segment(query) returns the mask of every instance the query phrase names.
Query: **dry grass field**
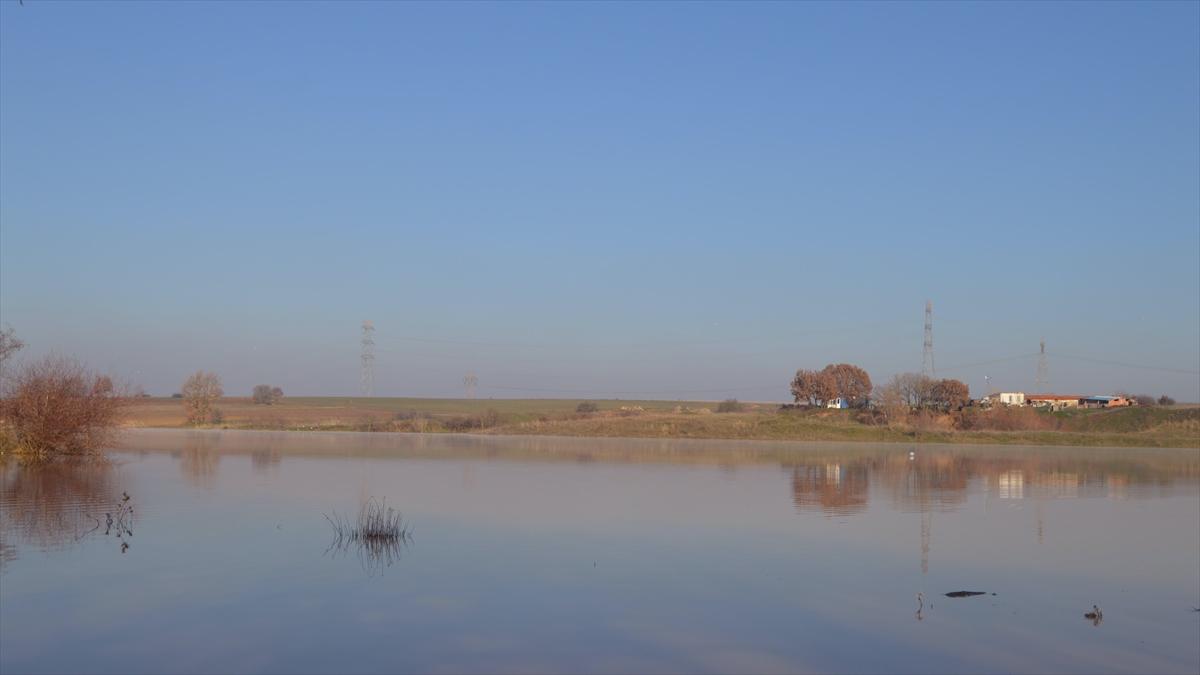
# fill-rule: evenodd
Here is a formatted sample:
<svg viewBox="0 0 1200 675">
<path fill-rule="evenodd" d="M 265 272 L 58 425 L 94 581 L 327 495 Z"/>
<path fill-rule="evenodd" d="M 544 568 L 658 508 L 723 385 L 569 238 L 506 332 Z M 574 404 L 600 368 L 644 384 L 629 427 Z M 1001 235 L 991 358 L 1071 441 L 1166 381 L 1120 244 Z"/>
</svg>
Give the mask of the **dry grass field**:
<svg viewBox="0 0 1200 675">
<path fill-rule="evenodd" d="M 1046 414 L 1038 428 L 964 431 L 951 428 L 947 417 L 926 425 L 886 425 L 860 422 L 854 412 L 829 410 L 781 411 L 773 403 L 746 403 L 742 412 L 717 413 L 718 402 L 594 400 L 596 412 L 579 413 L 579 399 L 462 399 L 295 397 L 270 405 L 256 405 L 248 398 L 225 398 L 218 403 L 224 418 L 219 427 L 237 429 L 425 432 L 647 438 L 680 438 L 886 442 L 914 442 L 1200 448 L 1200 407 L 1185 406 Z M 139 399 L 132 408 L 125 424 L 135 427 L 186 427 L 186 417 L 181 399 Z"/>
</svg>

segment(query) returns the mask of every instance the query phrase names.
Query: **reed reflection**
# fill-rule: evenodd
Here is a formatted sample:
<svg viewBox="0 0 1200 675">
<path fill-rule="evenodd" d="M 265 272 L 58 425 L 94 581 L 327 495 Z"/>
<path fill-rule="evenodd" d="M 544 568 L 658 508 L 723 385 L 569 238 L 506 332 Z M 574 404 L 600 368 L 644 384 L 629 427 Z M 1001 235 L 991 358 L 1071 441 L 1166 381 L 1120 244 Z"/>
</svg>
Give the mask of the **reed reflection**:
<svg viewBox="0 0 1200 675">
<path fill-rule="evenodd" d="M 352 553 L 356 554 L 363 569 L 370 577 L 380 573 L 400 560 L 403 551 L 412 541 L 412 527 L 404 521 L 400 512 L 386 505 L 386 499 L 377 500 L 372 497 L 363 503 L 354 521 L 335 512 L 325 516 L 333 531 L 334 538 L 324 553 L 334 558 Z"/>
</svg>

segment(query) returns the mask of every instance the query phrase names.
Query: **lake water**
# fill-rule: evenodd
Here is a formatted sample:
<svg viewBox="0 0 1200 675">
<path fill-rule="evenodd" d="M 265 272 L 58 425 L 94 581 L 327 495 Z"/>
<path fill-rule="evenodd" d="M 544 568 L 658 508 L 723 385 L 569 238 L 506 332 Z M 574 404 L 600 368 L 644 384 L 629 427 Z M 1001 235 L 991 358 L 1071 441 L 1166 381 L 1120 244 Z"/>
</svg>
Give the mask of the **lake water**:
<svg viewBox="0 0 1200 675">
<path fill-rule="evenodd" d="M 143 430 L 126 433 L 107 466 L 0 468 L 0 668 L 1 672 L 830 672 L 1200 672 L 1200 542 L 1200 451 L 618 440 L 367 434 Z M 408 544 L 337 547 L 325 514 L 353 515 L 372 496 L 400 509 L 414 536 Z M 945 592 L 982 590 L 986 595 L 950 599 Z M 1095 603 L 1104 613 L 1099 622 L 1083 618 Z"/>
</svg>

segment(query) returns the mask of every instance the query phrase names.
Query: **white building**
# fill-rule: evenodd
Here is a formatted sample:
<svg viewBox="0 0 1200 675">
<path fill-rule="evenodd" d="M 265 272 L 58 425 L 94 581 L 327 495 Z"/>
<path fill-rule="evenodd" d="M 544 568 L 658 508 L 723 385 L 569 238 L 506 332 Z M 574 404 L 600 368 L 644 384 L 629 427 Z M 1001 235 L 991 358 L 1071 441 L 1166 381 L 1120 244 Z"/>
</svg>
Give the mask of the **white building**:
<svg viewBox="0 0 1200 675">
<path fill-rule="evenodd" d="M 1002 405 L 1015 406 L 1024 406 L 1026 401 L 1024 392 L 1002 392 L 994 395 L 994 400 Z"/>
</svg>

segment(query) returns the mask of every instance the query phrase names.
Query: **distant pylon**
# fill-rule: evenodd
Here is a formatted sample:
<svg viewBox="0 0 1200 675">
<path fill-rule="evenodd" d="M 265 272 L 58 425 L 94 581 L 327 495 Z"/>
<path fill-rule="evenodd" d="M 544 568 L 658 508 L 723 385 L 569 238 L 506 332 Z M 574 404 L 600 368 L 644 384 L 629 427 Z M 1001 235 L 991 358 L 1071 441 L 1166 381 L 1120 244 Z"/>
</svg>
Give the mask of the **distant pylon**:
<svg viewBox="0 0 1200 675">
<path fill-rule="evenodd" d="M 932 305 L 931 301 L 927 301 L 925 308 L 924 343 L 922 374 L 928 377 L 936 377 L 936 370 L 934 361 L 933 342 Z"/>
<path fill-rule="evenodd" d="M 478 383 L 478 377 L 472 372 L 464 376 L 463 383 L 466 390 L 466 394 L 467 398 L 472 399 L 476 398 L 476 390 Z"/>
<path fill-rule="evenodd" d="M 375 330 L 372 321 L 364 320 L 362 324 L 361 351 L 360 361 L 361 365 L 360 380 L 362 395 L 369 397 L 374 396 L 375 391 L 374 382 L 374 344 L 373 334 Z"/>
<path fill-rule="evenodd" d="M 1048 369 L 1044 337 L 1040 342 L 1040 350 L 1035 384 L 1038 392 L 1047 394 L 1049 381 L 1048 378 Z"/>
</svg>

